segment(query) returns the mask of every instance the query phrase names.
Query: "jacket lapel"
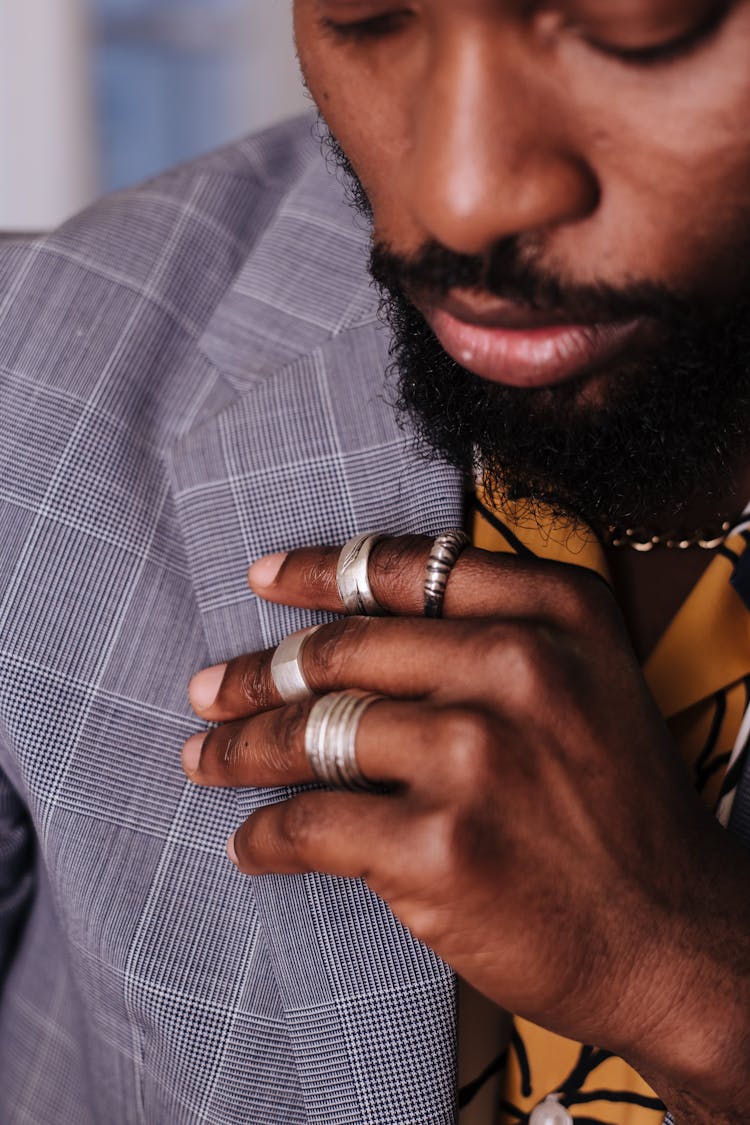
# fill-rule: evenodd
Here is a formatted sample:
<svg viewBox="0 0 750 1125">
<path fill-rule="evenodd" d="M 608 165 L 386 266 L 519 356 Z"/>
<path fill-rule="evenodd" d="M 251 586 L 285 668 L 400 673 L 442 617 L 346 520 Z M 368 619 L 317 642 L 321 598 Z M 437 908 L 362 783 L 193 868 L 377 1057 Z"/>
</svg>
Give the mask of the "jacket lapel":
<svg viewBox="0 0 750 1125">
<path fill-rule="evenodd" d="M 291 195 L 213 318 L 201 347 L 218 372 L 215 392 L 190 430 L 170 449 L 169 470 L 211 660 L 271 646 L 291 632 L 324 616 L 263 603 L 250 594 L 245 578 L 248 564 L 264 553 L 317 543 L 340 543 L 361 530 L 435 533 L 462 521 L 462 481 L 455 471 L 420 458 L 384 400 L 389 338 L 378 322 L 364 267 L 367 245 L 328 183 L 313 182 Z M 441 1122 L 454 1120 L 454 979 L 445 965 L 418 943 L 362 883 L 316 876 L 255 879 L 254 895 L 296 1053 L 309 1122 Z M 285 791 L 238 791 L 238 822 L 262 804 L 284 798 Z"/>
</svg>

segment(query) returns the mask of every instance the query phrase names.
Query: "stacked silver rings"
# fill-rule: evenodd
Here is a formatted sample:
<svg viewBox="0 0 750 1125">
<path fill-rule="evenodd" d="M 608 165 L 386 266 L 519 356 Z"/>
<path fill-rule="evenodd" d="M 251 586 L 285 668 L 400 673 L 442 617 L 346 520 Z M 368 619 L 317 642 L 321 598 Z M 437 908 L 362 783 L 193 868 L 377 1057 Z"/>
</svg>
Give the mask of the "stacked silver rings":
<svg viewBox="0 0 750 1125">
<path fill-rule="evenodd" d="M 360 723 L 367 709 L 383 696 L 361 691 L 341 691 L 323 695 L 315 701 L 309 713 L 305 729 L 305 753 L 314 777 L 325 785 L 348 790 L 381 792 L 383 787 L 369 781 L 359 768 L 356 752 L 356 741 Z M 379 533 L 356 536 L 346 544 L 339 557 L 336 578 L 341 599 L 348 613 L 373 616 L 385 613 L 377 601 L 370 586 L 368 570 L 370 554 L 374 546 L 387 536 Z M 434 540 L 426 567 L 423 592 L 425 617 L 441 617 L 448 580 L 457 560 L 471 540 L 462 530 L 453 529 L 443 533 Z M 281 642 L 271 660 L 271 677 L 279 695 L 285 703 L 302 702 L 313 695 L 302 665 L 304 646 L 320 625 L 292 635 Z"/>
<path fill-rule="evenodd" d="M 426 567 L 424 589 L 424 616 L 430 618 L 439 618 L 442 614 L 448 579 L 459 557 L 470 542 L 469 536 L 461 530 L 451 529 L 438 536 L 434 541 Z"/>
<path fill-rule="evenodd" d="M 369 707 L 383 697 L 376 694 L 357 691 L 342 691 L 323 696 L 315 702 L 308 717 L 305 732 L 305 753 L 315 778 L 324 784 L 336 788 L 354 791 L 378 791 L 380 787 L 369 781 L 362 772 L 357 761 L 356 748 L 356 738 L 362 718 Z"/>
</svg>

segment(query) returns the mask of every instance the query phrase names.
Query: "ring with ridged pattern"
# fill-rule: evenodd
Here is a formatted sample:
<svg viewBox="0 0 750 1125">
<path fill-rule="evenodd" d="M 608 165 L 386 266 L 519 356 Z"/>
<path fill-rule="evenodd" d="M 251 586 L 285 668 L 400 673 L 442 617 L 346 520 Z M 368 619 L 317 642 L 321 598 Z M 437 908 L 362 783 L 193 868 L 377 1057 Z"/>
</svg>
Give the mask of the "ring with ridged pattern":
<svg viewBox="0 0 750 1125">
<path fill-rule="evenodd" d="M 437 536 L 433 544 L 426 567 L 424 585 L 424 615 L 429 618 L 439 618 L 442 614 L 447 585 L 451 572 L 462 552 L 470 544 L 470 537 L 460 529 L 450 529 Z"/>
</svg>

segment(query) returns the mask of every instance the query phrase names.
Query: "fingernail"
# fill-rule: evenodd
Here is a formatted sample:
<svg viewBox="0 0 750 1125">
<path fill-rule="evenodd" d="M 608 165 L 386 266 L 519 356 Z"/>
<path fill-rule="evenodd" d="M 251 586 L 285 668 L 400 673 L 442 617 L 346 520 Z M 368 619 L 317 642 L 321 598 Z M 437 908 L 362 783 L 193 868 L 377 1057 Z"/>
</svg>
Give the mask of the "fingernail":
<svg viewBox="0 0 750 1125">
<path fill-rule="evenodd" d="M 252 586 L 267 587 L 272 585 L 276 579 L 284 563 L 288 557 L 288 552 L 267 555 L 250 566 L 248 574 L 249 581 Z"/>
<path fill-rule="evenodd" d="M 226 671 L 227 665 L 225 663 L 203 670 L 191 679 L 189 687 L 189 694 L 192 706 L 198 710 L 206 710 L 212 706 L 217 696 Z"/>
<path fill-rule="evenodd" d="M 236 833 L 234 833 L 227 842 L 226 849 L 228 857 L 235 866 L 239 866 L 239 862 L 235 845 L 235 841 Z"/>
<path fill-rule="evenodd" d="M 207 735 L 205 732 L 194 735 L 183 745 L 182 756 L 183 767 L 187 773 L 194 773 L 199 769 L 201 758 L 202 748 Z"/>
</svg>

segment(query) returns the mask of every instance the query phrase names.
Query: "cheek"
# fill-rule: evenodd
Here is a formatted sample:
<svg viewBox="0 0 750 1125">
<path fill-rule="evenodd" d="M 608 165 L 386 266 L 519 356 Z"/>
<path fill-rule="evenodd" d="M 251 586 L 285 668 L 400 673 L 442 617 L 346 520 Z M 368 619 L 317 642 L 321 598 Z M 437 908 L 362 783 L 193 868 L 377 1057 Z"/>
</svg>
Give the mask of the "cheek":
<svg viewBox="0 0 750 1125">
<path fill-rule="evenodd" d="M 409 88 L 410 78 L 400 66 L 389 67 L 386 74 L 380 74 L 377 64 L 366 65 L 355 55 L 335 46 L 317 29 L 307 3 L 299 2 L 295 10 L 295 31 L 300 64 L 309 91 L 328 127 L 343 149 L 362 183 L 373 208 L 378 233 L 390 238 L 404 222 L 404 209 L 399 198 L 399 169 L 408 150 L 408 122 L 405 107 L 410 104 Z"/>
<path fill-rule="evenodd" d="M 649 232 L 655 243 L 664 245 L 662 272 L 688 292 L 735 293 L 738 281 L 747 277 L 747 254 L 750 247 L 750 202 L 747 197 L 750 180 L 750 160 L 746 151 L 711 149 L 705 161 L 696 161 L 688 154 L 665 171 L 661 195 L 655 193 Z"/>
<path fill-rule="evenodd" d="M 402 246 L 410 240 L 398 235 L 397 231 L 405 226 L 407 217 L 399 186 L 399 173 L 408 150 L 405 125 L 401 125 L 399 104 L 380 88 L 364 84 L 343 89 L 338 85 L 327 87 L 326 96 L 318 104 L 326 123 L 346 154 L 366 193 L 374 214 L 374 224 L 379 236 L 390 240 L 396 237 Z"/>
<path fill-rule="evenodd" d="M 595 235 L 601 240 L 602 257 L 615 259 L 618 272 L 660 280 L 669 285 L 690 292 L 726 287 L 731 293 L 740 270 L 746 275 L 746 253 L 750 245 L 750 140 L 739 127 L 728 128 L 724 117 L 698 111 L 680 117 L 672 129 L 663 117 L 658 135 L 647 136 L 623 126 L 619 131 L 617 144 L 609 143 L 606 154 L 600 154 L 604 189 L 600 211 L 593 223 Z M 750 92 L 741 118 L 750 119 Z"/>
<path fill-rule="evenodd" d="M 687 293 L 736 293 L 738 278 L 745 282 L 750 241 L 750 71 L 746 62 L 750 43 L 750 4 L 743 12 L 744 28 L 734 27 L 701 63 L 642 73 L 597 66 L 596 70 L 580 67 L 569 83 L 571 114 L 578 123 L 582 149 L 602 188 L 598 211 L 577 228 L 558 231 L 549 248 L 563 269 L 578 280 L 650 279 Z M 607 78 L 608 97 L 596 99 Z"/>
</svg>

